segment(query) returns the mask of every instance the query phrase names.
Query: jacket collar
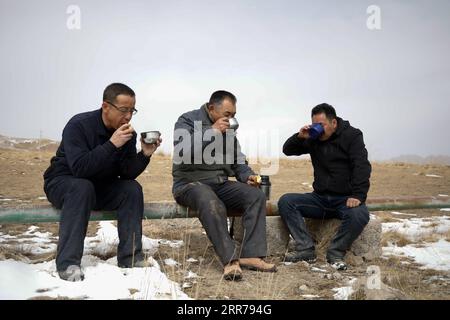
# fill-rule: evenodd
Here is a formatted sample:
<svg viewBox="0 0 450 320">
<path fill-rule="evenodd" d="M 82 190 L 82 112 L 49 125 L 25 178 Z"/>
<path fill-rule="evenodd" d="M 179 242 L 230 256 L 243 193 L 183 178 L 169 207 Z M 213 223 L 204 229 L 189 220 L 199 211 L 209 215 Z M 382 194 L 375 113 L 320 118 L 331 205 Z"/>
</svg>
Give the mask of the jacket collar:
<svg viewBox="0 0 450 320">
<path fill-rule="evenodd" d="M 95 111 L 94 110 L 98 124 L 96 130 L 96 131 L 99 136 L 103 136 L 110 137 L 113 133 L 114 131 L 109 130 L 105 125 L 102 118 L 102 108 L 99 109 Z"/>
<path fill-rule="evenodd" d="M 337 117 L 337 128 L 334 134 L 334 135 L 339 136 L 343 131 L 349 127 L 349 125 L 350 125 L 348 121 L 346 121 L 339 117 Z"/>
<path fill-rule="evenodd" d="M 207 104 L 208 106 L 208 103 L 204 103 L 206 104 L 203 104 L 201 108 L 204 113 L 204 119 L 205 119 L 209 120 L 210 124 L 213 124 L 214 123 L 213 118 L 212 120 L 208 111 Z"/>
</svg>

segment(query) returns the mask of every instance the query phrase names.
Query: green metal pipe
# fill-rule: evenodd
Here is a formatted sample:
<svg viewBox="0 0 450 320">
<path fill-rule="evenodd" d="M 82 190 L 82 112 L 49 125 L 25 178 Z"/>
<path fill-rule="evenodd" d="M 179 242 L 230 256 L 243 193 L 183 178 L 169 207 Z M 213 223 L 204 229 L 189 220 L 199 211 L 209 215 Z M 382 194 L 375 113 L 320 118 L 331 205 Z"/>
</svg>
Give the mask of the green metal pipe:
<svg viewBox="0 0 450 320">
<path fill-rule="evenodd" d="M 376 198 L 371 198 L 367 200 L 367 205 L 370 211 L 381 211 L 398 210 L 421 209 L 450 208 L 450 197 L 409 197 Z M 49 205 L 42 205 L 33 207 L 19 208 L 0 208 L 0 224 L 21 224 L 47 222 L 58 222 L 60 211 Z M 181 206 L 172 201 L 167 201 L 163 202 L 152 202 L 144 204 L 144 219 L 164 219 L 185 218 L 198 217 L 197 212 Z M 111 220 L 116 220 L 116 215 L 114 211 L 92 211 L 90 221 Z M 277 216 L 278 212 L 277 201 L 267 201 L 267 216 Z M 242 213 L 238 211 L 229 211 L 228 216 L 238 216 Z"/>
</svg>

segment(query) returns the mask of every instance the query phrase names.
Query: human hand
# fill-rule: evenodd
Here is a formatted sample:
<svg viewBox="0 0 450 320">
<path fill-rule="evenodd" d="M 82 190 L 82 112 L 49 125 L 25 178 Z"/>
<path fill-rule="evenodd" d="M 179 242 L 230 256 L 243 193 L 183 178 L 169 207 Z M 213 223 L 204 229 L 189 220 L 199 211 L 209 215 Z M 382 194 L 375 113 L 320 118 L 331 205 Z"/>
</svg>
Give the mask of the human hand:
<svg viewBox="0 0 450 320">
<path fill-rule="evenodd" d="M 260 185 L 261 181 L 261 177 L 258 175 L 253 175 L 249 176 L 249 177 L 247 181 L 247 185 L 248 184 L 252 186 L 258 187 Z"/>
<path fill-rule="evenodd" d="M 160 145 L 162 143 L 162 139 L 160 138 L 158 138 L 157 142 L 152 144 L 145 143 L 142 138 L 140 140 L 141 144 L 141 148 L 142 152 L 146 157 L 150 157 L 156 150 Z"/>
<path fill-rule="evenodd" d="M 221 117 L 223 118 L 219 118 L 211 127 L 223 133 L 230 127 L 229 123 L 229 119 L 226 117 Z"/>
<path fill-rule="evenodd" d="M 311 126 L 311 124 L 310 126 L 309 124 L 304 126 L 299 130 L 298 137 L 298 138 L 307 139 L 309 139 L 310 135 L 309 137 L 309 130 Z"/>
<path fill-rule="evenodd" d="M 116 148 L 120 148 L 132 138 L 134 130 L 131 124 L 127 123 L 118 128 L 113 134 L 110 139 L 110 140 L 114 145 Z"/>
<path fill-rule="evenodd" d="M 361 203 L 361 201 L 355 198 L 348 198 L 346 204 L 347 207 L 351 208 L 359 206 Z"/>
</svg>

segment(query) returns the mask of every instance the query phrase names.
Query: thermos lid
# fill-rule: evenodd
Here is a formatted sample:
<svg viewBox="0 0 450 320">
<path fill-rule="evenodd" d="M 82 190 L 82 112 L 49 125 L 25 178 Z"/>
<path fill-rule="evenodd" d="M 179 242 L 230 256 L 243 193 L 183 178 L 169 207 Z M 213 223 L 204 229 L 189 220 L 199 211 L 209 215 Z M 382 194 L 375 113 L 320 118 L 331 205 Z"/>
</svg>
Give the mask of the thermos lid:
<svg viewBox="0 0 450 320">
<path fill-rule="evenodd" d="M 261 175 L 261 184 L 270 184 L 270 177 L 267 175 Z"/>
</svg>

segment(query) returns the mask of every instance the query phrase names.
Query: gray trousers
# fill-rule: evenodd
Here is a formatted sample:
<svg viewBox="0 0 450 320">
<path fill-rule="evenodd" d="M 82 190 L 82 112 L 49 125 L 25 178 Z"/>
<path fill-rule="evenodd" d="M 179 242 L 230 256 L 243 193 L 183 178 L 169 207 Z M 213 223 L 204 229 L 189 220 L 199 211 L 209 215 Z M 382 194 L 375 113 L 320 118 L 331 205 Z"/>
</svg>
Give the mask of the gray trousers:
<svg viewBox="0 0 450 320">
<path fill-rule="evenodd" d="M 241 258 L 260 257 L 265 257 L 267 253 L 266 232 L 266 198 L 263 192 L 259 189 L 240 182 L 230 181 L 220 182 L 215 181 L 211 182 L 193 182 L 177 188 L 174 192 L 175 200 L 181 205 L 186 206 L 194 210 L 198 211 L 200 220 L 222 264 L 225 265 L 234 260 Z M 243 211 L 242 220 L 244 231 L 244 236 L 241 248 L 241 252 L 237 252 L 237 245 L 231 237 L 228 231 L 227 222 L 227 209 L 234 209 Z"/>
<path fill-rule="evenodd" d="M 119 244 L 118 249 L 118 265 L 122 267 L 131 267 L 133 263 L 143 259 L 142 245 L 143 194 L 141 185 L 136 180 L 115 180 L 107 184 L 95 184 L 87 179 L 76 178 L 72 176 L 59 176 L 45 182 L 44 189 L 48 199 L 56 208 L 61 209 L 61 213 L 59 229 L 59 237 L 56 260 L 57 270 L 62 272 L 70 265 L 80 265 L 84 247 L 84 241 L 86 234 L 91 210 L 117 210 Z"/>
</svg>

